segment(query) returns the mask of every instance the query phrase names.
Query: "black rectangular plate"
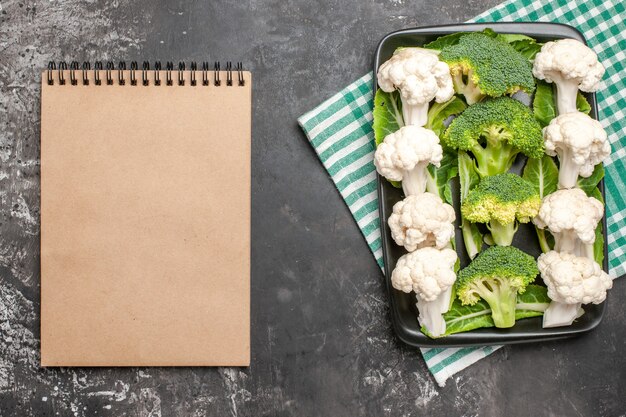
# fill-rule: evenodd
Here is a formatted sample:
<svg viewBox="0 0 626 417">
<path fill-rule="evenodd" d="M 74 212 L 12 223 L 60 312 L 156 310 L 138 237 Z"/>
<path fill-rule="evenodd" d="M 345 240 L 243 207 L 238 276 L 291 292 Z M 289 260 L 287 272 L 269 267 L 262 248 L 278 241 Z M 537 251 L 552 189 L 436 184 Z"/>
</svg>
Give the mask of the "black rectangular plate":
<svg viewBox="0 0 626 417">
<path fill-rule="evenodd" d="M 542 329 L 542 317 L 520 320 L 511 329 L 484 328 L 432 340 L 421 332 L 417 320 L 417 312 L 415 295 L 401 292 L 392 287 L 390 277 L 398 259 L 406 252 L 392 240 L 387 221 L 392 212 L 393 205 L 402 198 L 402 193 L 379 175 L 378 182 L 379 207 L 386 282 L 390 298 L 392 319 L 395 330 L 399 338 L 407 344 L 418 347 L 451 347 L 524 343 L 560 339 L 575 336 L 589 331 L 600 325 L 604 312 L 605 304 L 584 306 L 585 312 L 573 325 L 566 327 Z M 421 46 L 443 35 L 459 32 L 474 32 L 489 28 L 499 33 L 512 33 L 529 35 L 541 42 L 564 38 L 571 38 L 586 42 L 582 34 L 572 27 L 566 25 L 549 23 L 483 23 L 436 26 L 402 30 L 386 35 L 379 44 L 375 55 L 374 72 L 376 73 L 380 65 L 391 57 L 396 48 L 403 46 Z M 536 257 L 541 253 L 534 228 L 532 224 L 521 225 L 514 239 L 513 245 Z M 456 245 L 463 268 L 469 261 L 464 249 L 462 236 L 459 229 L 460 219 L 458 196 L 454 204 L 457 215 Z M 591 106 L 591 116 L 597 119 L 597 106 L 595 94 L 585 94 Z M 608 272 L 608 265 L 606 229 L 606 219 L 603 218 L 603 229 L 605 240 L 603 269 Z M 519 157 L 511 171 L 520 174 L 526 159 Z M 603 180 L 599 186 L 603 197 L 605 193 Z M 453 185 L 454 194 L 458 195 L 458 183 Z M 374 79 L 374 92 L 377 88 L 376 79 Z"/>
</svg>

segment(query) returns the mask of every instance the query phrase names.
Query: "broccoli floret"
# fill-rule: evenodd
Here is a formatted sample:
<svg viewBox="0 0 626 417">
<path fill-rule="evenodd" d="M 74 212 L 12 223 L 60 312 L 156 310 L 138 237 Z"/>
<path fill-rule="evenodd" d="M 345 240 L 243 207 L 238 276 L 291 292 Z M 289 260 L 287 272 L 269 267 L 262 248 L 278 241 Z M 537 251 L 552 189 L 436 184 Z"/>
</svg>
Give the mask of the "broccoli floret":
<svg viewBox="0 0 626 417">
<path fill-rule="evenodd" d="M 484 251 L 464 269 L 459 272 L 456 293 L 463 305 L 473 305 L 482 298 L 488 303 L 492 311 L 492 317 L 496 327 L 503 328 L 512 327 L 515 323 L 515 313 L 517 294 L 522 294 L 528 285 L 533 282 L 539 271 L 534 258 L 518 249 L 510 246 L 503 247 L 495 246 Z"/>
<path fill-rule="evenodd" d="M 532 184 L 515 174 L 505 173 L 483 178 L 479 184 L 470 192 L 462 204 L 461 211 L 464 218 L 474 223 L 486 223 L 495 243 L 500 246 L 510 246 L 518 227 L 519 223 L 526 223 L 538 214 L 541 204 L 541 198 Z"/>
<path fill-rule="evenodd" d="M 529 94 L 535 90 L 535 83 L 532 72 L 532 67 L 528 59 L 513 48 L 510 44 L 481 33 L 472 33 L 461 37 L 457 44 L 445 47 L 441 50 L 440 59 L 449 65 L 456 92 L 464 95 L 467 103 L 472 104 L 482 99 L 486 96 L 498 97 L 522 90 Z"/>
<path fill-rule="evenodd" d="M 518 153 L 522 153 L 531 158 L 541 158 L 544 153 L 544 144 L 541 127 L 527 107 L 518 101 L 507 97 L 501 97 L 474 104 L 469 107 L 456 118 L 452 122 L 442 137 L 442 144 L 451 148 L 471 152 L 475 160 L 476 171 L 481 177 L 485 177 L 507 172 L 513 163 Z"/>
</svg>

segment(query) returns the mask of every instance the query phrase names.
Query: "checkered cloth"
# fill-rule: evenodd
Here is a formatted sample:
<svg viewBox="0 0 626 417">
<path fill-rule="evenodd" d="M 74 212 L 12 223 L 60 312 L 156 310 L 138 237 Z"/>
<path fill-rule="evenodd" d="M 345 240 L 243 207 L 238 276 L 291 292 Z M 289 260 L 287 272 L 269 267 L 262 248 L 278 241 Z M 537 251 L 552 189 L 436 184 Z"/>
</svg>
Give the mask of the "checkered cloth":
<svg viewBox="0 0 626 417">
<path fill-rule="evenodd" d="M 620 173 L 625 172 L 626 130 L 623 121 L 626 104 L 626 82 L 623 77 L 626 46 L 625 4 L 621 0 L 543 1 L 513 0 L 504 3 L 476 17 L 472 22 L 523 21 L 540 21 L 565 23 L 578 28 L 598 55 L 606 70 L 601 88 L 597 95 L 600 121 L 606 130 L 612 146 L 612 155 L 605 161 L 607 194 L 606 199 L 610 273 L 614 278 L 625 273 L 626 223 L 626 184 Z M 375 148 L 372 121 L 373 98 L 371 73 L 353 83 L 314 109 L 299 118 L 299 122 L 352 213 L 379 265 L 383 266 L 375 171 L 373 156 Z M 442 386 L 449 377 L 493 352 L 498 346 L 474 348 L 440 348 L 420 349 L 428 367 L 438 384 Z"/>
</svg>

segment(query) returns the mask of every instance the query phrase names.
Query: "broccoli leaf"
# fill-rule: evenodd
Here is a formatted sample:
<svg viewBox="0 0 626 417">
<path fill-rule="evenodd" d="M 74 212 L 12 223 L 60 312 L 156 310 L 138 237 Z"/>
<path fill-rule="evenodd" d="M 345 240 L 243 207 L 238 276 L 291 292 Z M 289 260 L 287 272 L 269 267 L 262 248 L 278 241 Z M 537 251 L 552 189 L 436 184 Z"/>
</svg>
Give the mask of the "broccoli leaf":
<svg viewBox="0 0 626 417">
<path fill-rule="evenodd" d="M 534 39 L 531 38 L 527 39 L 519 39 L 511 41 L 510 44 L 513 48 L 519 52 L 525 57 L 530 60 L 534 60 L 536 54 L 540 51 L 543 44 L 537 43 Z"/>
<path fill-rule="evenodd" d="M 526 35 L 520 34 L 502 33 L 504 34 L 497 34 L 496 39 L 503 41 L 507 43 L 512 43 L 524 40 L 524 41 L 528 41 L 537 42 L 532 38 Z"/>
<path fill-rule="evenodd" d="M 491 310 L 487 302 L 481 299 L 475 305 L 462 305 L 458 299 L 455 299 L 449 311 L 443 315 L 446 322 L 446 332 L 442 337 L 457 333 L 465 332 L 481 328 L 495 327 L 491 314 Z M 538 285 L 528 285 L 525 292 L 517 296 L 517 303 L 515 316 L 516 320 L 533 317 L 541 316 L 550 303 L 546 288 Z M 432 338 L 432 337 L 423 326 L 420 331 Z"/>
<path fill-rule="evenodd" d="M 553 93 L 552 86 L 544 81 L 537 80 L 537 85 L 534 96 L 533 103 L 533 111 L 536 119 L 542 127 L 547 126 L 552 119 L 556 117 L 556 105 Z"/>
<path fill-rule="evenodd" d="M 486 327 L 494 327 L 494 323 L 491 317 L 491 311 L 487 302 L 481 299 L 474 305 L 463 306 L 459 300 L 455 299 L 450 310 L 443 315 L 446 322 L 446 336 L 451 334 L 463 332 Z M 426 333 L 422 327 L 422 332 Z"/>
<path fill-rule="evenodd" d="M 553 158 L 545 154 L 541 159 L 528 158 L 522 174 L 522 178 L 531 183 L 540 196 L 542 198 L 556 191 L 558 184 L 558 169 Z"/>
<path fill-rule="evenodd" d="M 593 250 L 594 254 L 594 260 L 601 266 L 603 266 L 604 254 L 604 235 L 602 231 L 602 224 L 599 224 L 596 230 L 595 235 L 596 233 L 596 238 L 594 242 Z"/>
<path fill-rule="evenodd" d="M 378 88 L 375 95 L 373 114 L 373 127 L 376 145 L 381 144 L 387 135 L 395 132 L 404 126 L 402 115 L 400 95 L 396 92 L 387 93 Z"/>
<path fill-rule="evenodd" d="M 479 183 L 480 179 L 476 171 L 474 162 L 470 156 L 464 152 L 458 152 L 458 168 L 460 187 L 460 199 L 461 204 L 467 196 L 470 190 Z M 473 259 L 482 249 L 483 237 L 476 224 L 470 222 L 463 218 L 461 227 L 466 251 L 469 257 Z"/>
<path fill-rule="evenodd" d="M 543 316 L 543 311 L 525 310 L 516 310 L 516 321 L 522 319 Z M 545 306 L 544 311 L 548 307 L 549 303 L 548 302 Z"/>
<path fill-rule="evenodd" d="M 461 37 L 467 34 L 467 32 L 459 32 L 451 34 L 442 36 L 431 42 L 424 45 L 423 44 L 423 48 L 436 50 L 440 50 L 447 46 L 456 45 Z"/>
<path fill-rule="evenodd" d="M 589 114 L 591 110 L 591 107 L 589 103 L 583 94 L 579 93 L 578 93 L 576 101 L 576 105 L 578 110 L 586 114 Z"/>
<path fill-rule="evenodd" d="M 547 288 L 539 285 L 531 285 L 533 284 L 527 286 L 525 291 L 523 294 L 519 294 L 517 298 L 516 313 L 516 320 L 523 318 L 541 316 L 545 310 L 547 308 L 551 301 L 547 294 Z"/>
<path fill-rule="evenodd" d="M 428 166 L 429 177 L 427 180 L 427 190 L 432 193 L 436 194 L 446 202 L 452 205 L 452 194 L 450 186 L 450 180 L 458 175 L 457 161 L 457 156 L 456 151 L 445 149 L 439 169 L 432 164 Z M 427 123 L 424 128 L 433 130 L 439 137 L 446 127 L 445 123 L 449 118 L 462 112 L 467 107 L 462 100 L 455 96 L 449 101 L 442 103 L 435 103 L 429 108 Z"/>
<path fill-rule="evenodd" d="M 483 35 L 484 34 L 501 41 L 507 43 L 512 43 L 523 40 L 527 40 L 535 42 L 536 40 L 526 35 L 521 34 L 505 33 L 496 33 L 492 28 L 487 28 L 482 31 Z"/>
<path fill-rule="evenodd" d="M 552 157 L 545 155 L 540 159 L 529 158 L 527 161 L 523 171 L 522 178 L 528 181 L 538 192 L 541 198 L 556 191 L 558 186 L 558 169 Z M 554 246 L 554 240 L 549 231 L 535 227 L 540 246 L 543 252 L 546 253 Z"/>
<path fill-rule="evenodd" d="M 536 40 L 528 36 L 520 34 L 497 34 L 490 29 L 485 29 L 484 33 L 495 38 L 496 39 L 509 44 L 517 51 L 521 53 L 526 58 L 529 60 L 533 60 L 535 56 L 540 50 L 543 44 L 535 42 Z"/>
<path fill-rule="evenodd" d="M 438 168 L 431 164 L 428 167 L 427 191 L 437 195 L 448 204 L 452 204 L 452 195 L 450 185 L 450 180 L 458 175 L 456 151 L 444 149 L 443 158 Z M 443 103 L 435 103 L 429 108 L 427 122 L 425 128 L 432 130 L 439 136 L 444 132 L 446 120 L 451 117 L 462 112 L 466 107 L 465 103 L 456 96 L 451 99 Z"/>
<path fill-rule="evenodd" d="M 604 258 L 604 244 L 603 223 L 604 222 L 600 221 L 597 226 L 595 232 L 595 240 L 593 246 L 594 258 L 597 263 L 602 266 Z M 589 196 L 594 197 L 604 204 L 604 200 L 602 194 L 598 188 L 594 188 L 589 194 Z"/>
<path fill-rule="evenodd" d="M 533 103 L 533 111 L 536 119 L 542 127 L 547 126 L 551 120 L 557 116 L 557 110 L 554 90 L 552 85 L 542 80 L 537 80 L 537 85 L 534 96 Z M 579 92 L 577 96 L 577 107 L 579 111 L 588 114 L 591 109 L 590 105 L 584 96 Z"/>
<path fill-rule="evenodd" d="M 597 186 L 605 175 L 603 164 L 599 164 L 595 166 L 594 170 L 591 175 L 587 178 L 579 177 L 577 182 L 578 188 L 582 189 L 589 196 L 594 196 L 593 193 L 597 190 Z"/>
<path fill-rule="evenodd" d="M 473 160 L 466 152 L 460 151 L 458 153 L 458 163 L 460 182 L 460 197 L 461 203 L 466 198 L 470 190 L 474 188 L 480 181 L 480 178 L 474 169 L 475 165 Z"/>
<path fill-rule="evenodd" d="M 494 29 L 489 28 L 485 28 L 482 32 L 482 34 L 486 35 L 492 38 L 496 38 L 498 37 L 498 33 L 493 30 Z"/>
<path fill-rule="evenodd" d="M 460 114 L 467 107 L 463 100 L 456 96 L 453 97 L 453 98 L 443 103 L 436 103 L 432 104 L 428 112 L 428 117 L 426 125 L 423 127 L 434 131 L 440 137 L 447 126 L 445 122 L 452 116 Z"/>
<path fill-rule="evenodd" d="M 452 194 L 450 186 L 450 180 L 458 175 L 457 158 L 456 152 L 452 150 L 445 150 L 439 168 L 431 164 L 428 167 L 427 190 L 429 192 L 437 195 L 444 201 L 452 205 Z"/>
<path fill-rule="evenodd" d="M 396 91 L 387 93 L 378 88 L 375 95 L 373 114 L 373 127 L 376 146 L 383 142 L 384 138 L 389 134 L 393 133 L 404 126 L 402 115 L 400 95 Z M 388 181 L 396 188 L 401 188 L 401 183 L 396 181 Z"/>
<path fill-rule="evenodd" d="M 442 36 L 431 42 L 424 45 L 423 48 L 439 50 L 443 49 L 445 47 L 454 45 L 458 43 L 461 37 L 474 32 L 458 32 Z M 480 32 L 475 33 L 482 33 L 492 38 L 494 38 L 513 45 L 517 42 L 525 41 L 535 43 L 534 39 L 525 35 L 517 34 L 499 34 L 489 27 Z"/>
<path fill-rule="evenodd" d="M 587 196 L 591 197 L 595 198 L 604 204 L 604 199 L 602 194 L 598 187 L 589 192 Z"/>
<path fill-rule="evenodd" d="M 512 43 L 517 41 L 526 40 L 535 42 L 535 39 L 523 34 L 502 33 L 500 34 L 490 28 L 485 28 L 482 32 L 478 32 L 506 43 Z M 467 34 L 467 32 L 460 32 L 438 38 L 435 42 L 440 40 L 448 42 L 445 46 L 449 44 L 453 44 L 457 43 L 459 37 L 463 35 Z"/>
</svg>

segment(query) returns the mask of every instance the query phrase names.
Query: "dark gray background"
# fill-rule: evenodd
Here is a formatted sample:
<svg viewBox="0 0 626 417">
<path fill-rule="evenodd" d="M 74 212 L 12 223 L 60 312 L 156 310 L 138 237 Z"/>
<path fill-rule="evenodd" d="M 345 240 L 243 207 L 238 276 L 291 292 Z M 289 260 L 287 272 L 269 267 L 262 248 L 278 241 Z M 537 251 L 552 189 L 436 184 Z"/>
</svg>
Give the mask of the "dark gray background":
<svg viewBox="0 0 626 417">
<path fill-rule="evenodd" d="M 419 416 L 626 416 L 626 371 L 623 282 L 615 282 L 604 323 L 593 334 L 566 342 L 506 347 L 448 381 L 446 388 L 437 388 L 417 351 L 398 343 L 391 329 L 383 278 L 348 211 L 295 122 L 297 117 L 370 69 L 376 42 L 389 31 L 407 27 L 463 21 L 496 4 L 498 0 L 415 1 L 400 0 L 347 2 L 338 0 L 160 1 L 136 0 L 93 1 L 59 0 L 24 1 L 4 0 L 0 2 L 0 255 L 0 416 Z M 242 60 L 254 73 L 252 312 L 252 365 L 246 369 L 227 368 L 53 369 L 39 369 L 39 73 L 49 60 Z"/>
</svg>

